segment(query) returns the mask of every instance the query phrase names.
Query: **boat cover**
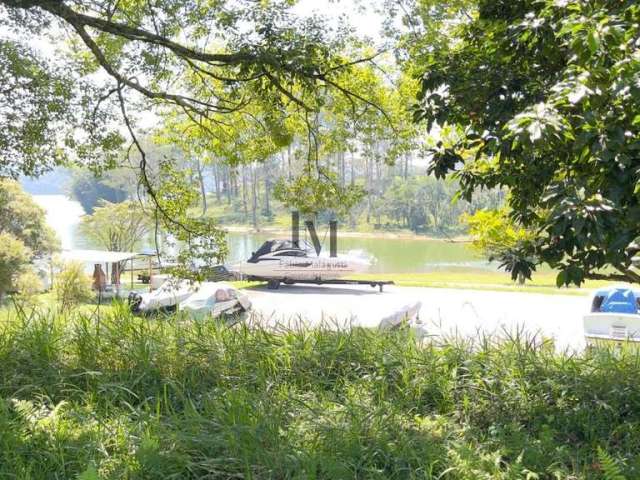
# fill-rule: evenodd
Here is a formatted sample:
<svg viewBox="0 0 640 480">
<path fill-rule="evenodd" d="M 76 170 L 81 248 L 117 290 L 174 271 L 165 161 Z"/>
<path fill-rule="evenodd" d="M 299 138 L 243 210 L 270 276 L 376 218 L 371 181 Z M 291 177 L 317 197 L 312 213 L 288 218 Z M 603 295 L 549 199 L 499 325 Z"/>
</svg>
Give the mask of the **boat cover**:
<svg viewBox="0 0 640 480">
<path fill-rule="evenodd" d="M 614 287 L 597 292 L 597 295 L 603 297 L 602 303 L 599 310 L 600 312 L 619 313 L 638 313 L 636 295 L 632 289 L 623 287 Z"/>
<path fill-rule="evenodd" d="M 210 315 L 216 316 L 234 308 L 240 304 L 243 308 L 248 309 L 251 304 L 245 296 L 230 285 L 223 282 L 203 282 L 195 293 L 180 304 L 179 309 L 188 312 L 197 316 Z"/>
</svg>

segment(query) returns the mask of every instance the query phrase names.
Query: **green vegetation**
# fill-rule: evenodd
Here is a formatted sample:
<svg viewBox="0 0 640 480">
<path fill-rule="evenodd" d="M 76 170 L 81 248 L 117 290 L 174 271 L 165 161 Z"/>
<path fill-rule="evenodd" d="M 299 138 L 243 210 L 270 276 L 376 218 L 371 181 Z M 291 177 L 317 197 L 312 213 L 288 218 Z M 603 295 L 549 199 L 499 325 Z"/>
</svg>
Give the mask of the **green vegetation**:
<svg viewBox="0 0 640 480">
<path fill-rule="evenodd" d="M 112 203 L 101 199 L 94 208 L 91 214 L 82 217 L 78 232 L 95 247 L 110 251 L 120 251 L 131 252 L 136 250 L 151 231 L 152 227 L 149 214 L 145 212 L 139 202 L 129 201 L 123 201 L 119 203 Z"/>
<path fill-rule="evenodd" d="M 505 208 L 498 210 L 480 210 L 471 215 L 464 215 L 461 220 L 468 226 L 469 234 L 473 237 L 472 246 L 491 261 L 498 260 L 502 262 L 500 266 L 511 273 L 512 281 L 517 279 L 520 284 L 524 284 L 526 279 L 531 279 L 532 272 L 536 270 L 536 259 L 531 257 L 522 257 L 518 255 L 510 255 L 513 250 L 519 248 L 522 243 L 534 241 L 536 235 L 515 223 L 509 216 Z"/>
<path fill-rule="evenodd" d="M 44 210 L 37 205 L 30 196 L 24 192 L 18 182 L 0 177 L 0 302 L 6 292 L 15 289 L 19 284 L 24 285 L 19 279 L 21 275 L 31 272 L 30 262 L 48 254 L 58 248 L 58 243 L 54 233 L 46 224 Z"/>
<path fill-rule="evenodd" d="M 92 214 L 95 208 L 102 202 L 116 203 L 125 201 L 129 195 L 129 193 L 118 176 L 119 170 L 111 170 L 107 172 L 101 177 L 97 177 L 93 172 L 87 170 L 75 169 L 71 178 L 69 188 L 71 196 L 80 203 L 87 214 Z"/>
<path fill-rule="evenodd" d="M 389 280 L 400 286 L 467 289 L 476 290 L 507 291 L 529 293 L 539 293 L 565 295 L 588 295 L 588 290 L 610 284 L 606 281 L 588 280 L 580 287 L 575 286 L 558 288 L 556 284 L 557 273 L 549 270 L 543 270 L 539 272 L 525 285 L 513 282 L 504 272 L 475 269 L 468 267 L 449 267 L 445 270 L 435 269 L 431 272 L 415 273 L 400 273 L 388 274 L 382 273 L 360 274 L 353 277 L 354 279 L 369 280 Z"/>
<path fill-rule="evenodd" d="M 458 182 L 438 180 L 420 173 L 419 169 L 410 165 L 405 176 L 399 175 L 400 165 L 381 165 L 379 176 L 371 183 L 354 173 L 354 181 L 368 192 L 362 199 L 354 204 L 347 214 L 337 215 L 333 212 L 321 212 L 316 218 L 318 223 L 323 224 L 334 218 L 339 218 L 343 229 L 358 232 L 400 232 L 438 237 L 464 234 L 467 226 L 459 220 L 461 215 L 474 213 L 483 208 L 497 208 L 502 204 L 503 194 L 499 191 L 478 192 L 473 203 L 462 200 L 456 201 Z M 255 175 L 255 183 L 251 177 L 235 191 L 229 193 L 229 201 L 208 194 L 207 215 L 222 225 L 228 225 L 259 228 L 274 227 L 290 228 L 291 217 L 290 208 L 271 197 L 271 191 L 265 188 L 263 176 L 268 169 L 259 169 Z M 270 162 L 268 173 L 270 180 L 281 182 L 287 178 L 287 167 L 284 162 Z M 245 206 L 242 199 L 250 198 L 254 187 L 257 191 L 255 224 L 252 204 Z M 357 171 L 367 172 L 366 158 L 352 161 L 358 166 Z M 269 209 L 264 208 L 268 203 Z"/>
<path fill-rule="evenodd" d="M 413 68 L 423 72 L 417 117 L 430 126 L 434 123 L 456 125 L 456 135 L 437 144 L 429 171 L 440 178 L 452 173 L 460 182 L 462 195 L 469 200 L 477 188 L 508 188 L 508 204 L 513 219 L 534 233 L 530 242 L 521 242 L 505 253 L 503 259 L 516 273 L 529 271 L 529 257 L 558 269 L 558 284 L 582 283 L 586 278 L 640 282 L 640 275 L 633 265 L 633 257 L 640 253 L 640 231 L 638 193 L 638 160 L 640 128 L 640 90 L 637 83 L 640 64 L 636 42 L 640 33 L 640 5 L 635 1 L 481 0 L 468 3 L 474 13 L 448 31 L 455 41 L 437 43 L 427 55 L 414 58 Z M 605 265 L 612 268 L 603 273 Z"/>
<path fill-rule="evenodd" d="M 53 285 L 53 292 L 59 305 L 61 310 L 67 311 L 79 305 L 89 301 L 96 295 L 92 290 L 92 283 L 91 278 L 84 272 L 84 264 L 81 262 L 67 262 L 61 266 L 60 270 L 56 273 Z"/>
<path fill-rule="evenodd" d="M 0 336 L 0 427 L 0 477 L 40 479 L 59 478 L 216 478 L 519 479 L 548 478 L 606 479 L 614 472 L 636 479 L 640 468 L 640 443 L 636 431 L 640 425 L 639 356 L 627 351 L 595 351 L 581 355 L 557 354 L 549 342 L 517 337 L 500 345 L 483 338 L 474 345 L 454 340 L 441 345 L 419 344 L 408 331 L 291 331 L 275 333 L 241 324 L 231 328 L 213 322 L 193 323 L 181 318 L 135 318 L 119 307 L 100 315 L 10 314 L 3 320 Z"/>
</svg>

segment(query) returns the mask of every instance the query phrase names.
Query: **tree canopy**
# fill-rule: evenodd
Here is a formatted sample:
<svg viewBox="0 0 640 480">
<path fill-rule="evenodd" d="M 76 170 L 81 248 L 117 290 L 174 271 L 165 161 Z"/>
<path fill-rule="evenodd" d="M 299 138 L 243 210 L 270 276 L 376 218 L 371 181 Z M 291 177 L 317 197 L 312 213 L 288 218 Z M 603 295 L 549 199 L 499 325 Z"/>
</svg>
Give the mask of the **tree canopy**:
<svg viewBox="0 0 640 480">
<path fill-rule="evenodd" d="M 51 253 L 59 247 L 58 242 L 53 231 L 46 224 L 44 210 L 35 203 L 29 194 L 25 193 L 18 182 L 8 179 L 0 179 L 0 300 L 6 291 L 10 289 L 20 274 L 24 273 L 28 264 L 33 260 Z"/>
<path fill-rule="evenodd" d="M 461 22 L 456 28 L 457 41 L 438 45 L 421 59 L 422 82 L 416 119 L 429 125 L 450 123 L 462 126 L 460 138 L 453 144 L 439 143 L 434 149 L 430 171 L 440 178 L 452 172 L 460 182 L 462 196 L 469 198 L 477 188 L 507 187 L 511 218 L 534 233 L 530 241 L 517 243 L 504 257 L 525 259 L 532 256 L 560 270 L 558 284 L 581 283 L 586 277 L 640 281 L 640 276 L 633 267 L 633 258 L 639 252 L 640 218 L 639 190 L 640 112 L 640 6 L 637 2 L 597 0 L 586 2 L 555 0 L 480 1 L 470 20 Z M 511 269 L 516 276 L 523 262 L 511 262 Z"/>
<path fill-rule="evenodd" d="M 361 95 L 338 84 L 336 77 L 362 60 L 345 58 L 343 54 L 350 48 L 346 31 L 332 29 L 319 18 L 300 19 L 288 13 L 292 2 L 284 1 L 259 2 L 240 0 L 231 7 L 224 2 L 211 1 L 199 2 L 184 0 L 176 2 L 143 3 L 100 0 L 86 2 L 66 1 L 0 0 L 7 14 L 4 22 L 22 42 L 2 40 L 0 64 L 3 76 L 12 79 L 17 86 L 4 94 L 20 95 L 24 102 L 38 106 L 26 116 L 33 119 L 26 132 L 16 132 L 14 141 L 3 146 L 21 150 L 23 154 L 43 144 L 52 126 L 65 127 L 64 112 L 76 112 L 69 104 L 73 87 L 100 69 L 111 81 L 98 83 L 102 93 L 93 92 L 79 110 L 97 113 L 118 111 L 127 118 L 137 101 L 143 99 L 146 108 L 160 110 L 165 106 L 175 107 L 195 123 L 224 121 L 218 116 L 242 111 L 257 97 L 267 103 L 274 119 L 290 102 L 306 113 L 320 108 L 313 95 L 304 95 L 320 88 L 335 88 L 354 102 L 366 101 Z M 73 32 L 73 56 L 63 56 L 68 68 L 49 66 L 39 57 L 26 49 L 29 33 L 42 34 L 43 29 L 52 36 L 65 31 Z M 34 162 L 12 162 L 3 168 L 13 173 L 37 173 Z M 128 118 L 126 124 L 129 134 L 135 137 L 132 122 Z M 253 98 L 245 96 L 243 85 L 250 85 Z M 77 150 L 79 145 L 68 142 L 69 150 Z M 86 128 L 86 134 L 96 134 L 96 129 Z M 77 121 L 65 126 L 78 128 Z"/>
<path fill-rule="evenodd" d="M 5 233 L 10 235 L 21 242 L 31 251 L 32 255 L 41 256 L 48 254 L 59 248 L 58 241 L 50 227 L 46 224 L 45 213 L 43 209 L 35 203 L 29 194 L 25 193 L 19 183 L 13 180 L 0 178 L 0 233 Z"/>
</svg>

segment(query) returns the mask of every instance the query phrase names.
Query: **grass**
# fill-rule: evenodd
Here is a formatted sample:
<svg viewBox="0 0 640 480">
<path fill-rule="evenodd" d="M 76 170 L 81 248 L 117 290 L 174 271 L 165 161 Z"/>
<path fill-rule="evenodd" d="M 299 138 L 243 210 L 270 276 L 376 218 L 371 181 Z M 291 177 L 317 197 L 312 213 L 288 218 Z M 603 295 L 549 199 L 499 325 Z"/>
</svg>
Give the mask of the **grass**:
<svg viewBox="0 0 640 480">
<path fill-rule="evenodd" d="M 435 270 L 431 272 L 419 273 L 407 273 L 385 274 L 375 273 L 359 274 L 353 279 L 372 280 L 392 280 L 398 285 L 402 286 L 486 290 L 552 294 L 577 295 L 587 295 L 590 289 L 599 288 L 612 282 L 588 280 L 580 288 L 574 287 L 557 288 L 555 281 L 557 272 L 549 271 L 542 271 L 534 273 L 532 281 L 527 281 L 524 286 L 511 281 L 509 274 L 497 271 L 450 268 L 446 270 Z"/>
<path fill-rule="evenodd" d="M 406 331 L 349 330 L 269 331 L 242 323 L 231 328 L 213 321 L 196 323 L 180 317 L 136 318 L 117 305 L 98 316 L 82 310 L 65 314 L 8 310 L 0 325 L 0 478 L 41 479 L 171 479 L 176 478 L 249 479 L 587 479 L 639 478 L 640 474 L 640 357 L 632 351 L 595 350 L 581 355 L 557 353 L 549 342 L 517 336 L 501 344 L 480 338 L 474 343 L 451 340 L 438 344 L 421 344 Z"/>
</svg>

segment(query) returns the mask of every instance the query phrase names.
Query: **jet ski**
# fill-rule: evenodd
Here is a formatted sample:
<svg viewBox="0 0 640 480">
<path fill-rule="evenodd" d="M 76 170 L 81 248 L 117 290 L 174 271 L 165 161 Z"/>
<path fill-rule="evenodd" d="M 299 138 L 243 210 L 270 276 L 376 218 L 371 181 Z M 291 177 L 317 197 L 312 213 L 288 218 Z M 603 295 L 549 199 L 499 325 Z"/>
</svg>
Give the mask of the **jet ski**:
<svg viewBox="0 0 640 480">
<path fill-rule="evenodd" d="M 249 280 L 268 281 L 271 288 L 277 288 L 280 282 L 287 284 L 292 284 L 298 282 L 316 282 L 320 283 L 340 279 L 347 276 L 366 271 L 370 265 L 370 261 L 363 256 L 355 253 L 339 254 L 334 257 L 323 254 L 318 255 L 308 242 L 300 241 L 297 245 L 289 240 L 268 240 L 245 262 L 230 266 L 230 270 L 241 275 Z"/>
<path fill-rule="evenodd" d="M 592 295 L 591 312 L 583 316 L 585 338 L 588 345 L 594 345 L 604 343 L 619 343 L 623 341 L 640 342 L 640 291 L 625 285 L 605 287 L 597 291 Z"/>
</svg>

